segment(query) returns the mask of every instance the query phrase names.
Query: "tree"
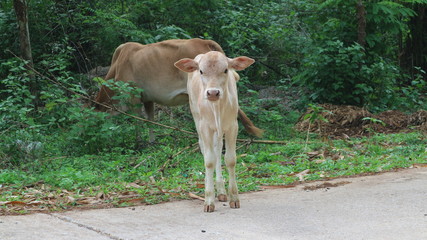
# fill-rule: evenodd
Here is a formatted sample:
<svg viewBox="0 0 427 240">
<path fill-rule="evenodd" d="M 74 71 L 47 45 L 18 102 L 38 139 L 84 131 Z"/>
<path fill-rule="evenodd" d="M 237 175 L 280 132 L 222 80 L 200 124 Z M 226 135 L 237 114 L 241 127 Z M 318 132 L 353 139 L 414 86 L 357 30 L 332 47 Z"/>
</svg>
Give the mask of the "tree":
<svg viewBox="0 0 427 240">
<path fill-rule="evenodd" d="M 28 24 L 28 16 L 27 5 L 26 0 L 14 0 L 13 2 L 19 28 L 19 32 L 20 46 L 21 56 L 23 59 L 28 61 L 27 66 L 27 68 L 32 68 L 33 66 L 33 60 L 32 56 L 30 38 Z"/>
<path fill-rule="evenodd" d="M 358 28 L 358 43 L 363 47 L 365 47 L 366 41 L 366 12 L 365 7 L 362 0 L 358 0 L 357 7 Z"/>
</svg>

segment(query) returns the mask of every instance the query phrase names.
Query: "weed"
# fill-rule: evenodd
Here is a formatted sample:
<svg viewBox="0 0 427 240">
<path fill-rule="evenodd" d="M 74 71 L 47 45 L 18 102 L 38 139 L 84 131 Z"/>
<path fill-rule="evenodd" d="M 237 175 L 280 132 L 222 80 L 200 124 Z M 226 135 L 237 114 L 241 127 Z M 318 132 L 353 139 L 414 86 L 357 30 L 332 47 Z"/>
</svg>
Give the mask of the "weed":
<svg viewBox="0 0 427 240">
<path fill-rule="evenodd" d="M 304 115 L 303 120 L 307 120 L 308 118 L 309 123 L 307 131 L 306 142 L 307 144 L 309 140 L 309 134 L 311 129 L 311 125 L 318 121 L 328 122 L 328 120 L 321 114 L 323 113 L 332 114 L 331 112 L 326 110 L 322 107 L 314 104 L 309 104 L 309 107 L 311 111 L 308 114 Z M 321 135 L 321 126 L 319 122 L 319 129 Z"/>
</svg>

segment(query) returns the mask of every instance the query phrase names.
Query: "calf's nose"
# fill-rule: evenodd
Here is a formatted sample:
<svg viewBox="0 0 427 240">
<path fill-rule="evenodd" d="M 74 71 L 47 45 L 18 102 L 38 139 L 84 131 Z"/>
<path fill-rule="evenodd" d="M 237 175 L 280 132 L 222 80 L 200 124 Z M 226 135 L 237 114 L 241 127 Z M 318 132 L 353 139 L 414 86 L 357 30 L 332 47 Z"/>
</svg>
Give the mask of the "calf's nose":
<svg viewBox="0 0 427 240">
<path fill-rule="evenodd" d="M 213 90 L 207 90 L 207 96 L 208 100 L 214 101 L 219 99 L 220 93 L 220 91 L 219 90 L 215 90 L 211 89 Z"/>
<path fill-rule="evenodd" d="M 220 92 L 219 90 L 208 90 L 207 93 L 208 96 L 219 96 Z"/>
</svg>

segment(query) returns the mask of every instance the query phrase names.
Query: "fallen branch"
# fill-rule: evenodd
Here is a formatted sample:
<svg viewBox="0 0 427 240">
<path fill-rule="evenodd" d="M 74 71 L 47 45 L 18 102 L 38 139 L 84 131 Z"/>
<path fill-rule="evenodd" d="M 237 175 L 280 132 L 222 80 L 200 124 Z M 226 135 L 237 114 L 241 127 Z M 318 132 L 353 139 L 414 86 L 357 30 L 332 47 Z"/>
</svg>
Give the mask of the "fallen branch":
<svg viewBox="0 0 427 240">
<path fill-rule="evenodd" d="M 149 159 L 152 157 L 150 156 L 149 156 L 143 160 L 133 167 L 135 169 L 136 169 Z"/>
<path fill-rule="evenodd" d="M 206 200 L 204 198 L 197 195 L 193 193 L 189 192 L 188 195 L 189 197 L 195 199 L 203 201 Z"/>
<path fill-rule="evenodd" d="M 248 141 L 244 143 L 243 144 L 236 148 L 236 151 L 242 148 L 251 144 L 251 143 L 252 142 Z"/>
<path fill-rule="evenodd" d="M 249 144 L 252 143 L 269 144 L 281 144 L 286 145 L 287 143 L 286 141 L 282 141 L 268 140 L 263 140 L 247 139 L 237 139 L 238 142 L 249 142 Z"/>
</svg>

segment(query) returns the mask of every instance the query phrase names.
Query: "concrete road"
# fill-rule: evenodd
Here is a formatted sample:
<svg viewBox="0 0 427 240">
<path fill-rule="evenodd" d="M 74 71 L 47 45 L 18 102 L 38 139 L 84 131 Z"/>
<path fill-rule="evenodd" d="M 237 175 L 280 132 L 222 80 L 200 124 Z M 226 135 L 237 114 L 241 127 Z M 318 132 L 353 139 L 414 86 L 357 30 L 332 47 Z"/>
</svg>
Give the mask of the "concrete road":
<svg viewBox="0 0 427 240">
<path fill-rule="evenodd" d="M 35 214 L 23 216 L 0 216 L 0 240 L 39 239 L 79 239 L 183 239 L 187 240 L 196 239 L 299 239 L 340 239 L 353 239 L 416 240 L 427 239 L 427 168 L 415 168 L 400 171 L 365 177 L 347 178 L 307 183 L 294 188 L 266 190 L 261 192 L 241 194 L 241 209 L 230 209 L 227 204 L 217 203 L 215 213 L 203 213 L 203 202 L 199 200 L 190 200 L 173 202 L 156 205 L 125 208 L 77 211 L 49 214 Z"/>
</svg>

